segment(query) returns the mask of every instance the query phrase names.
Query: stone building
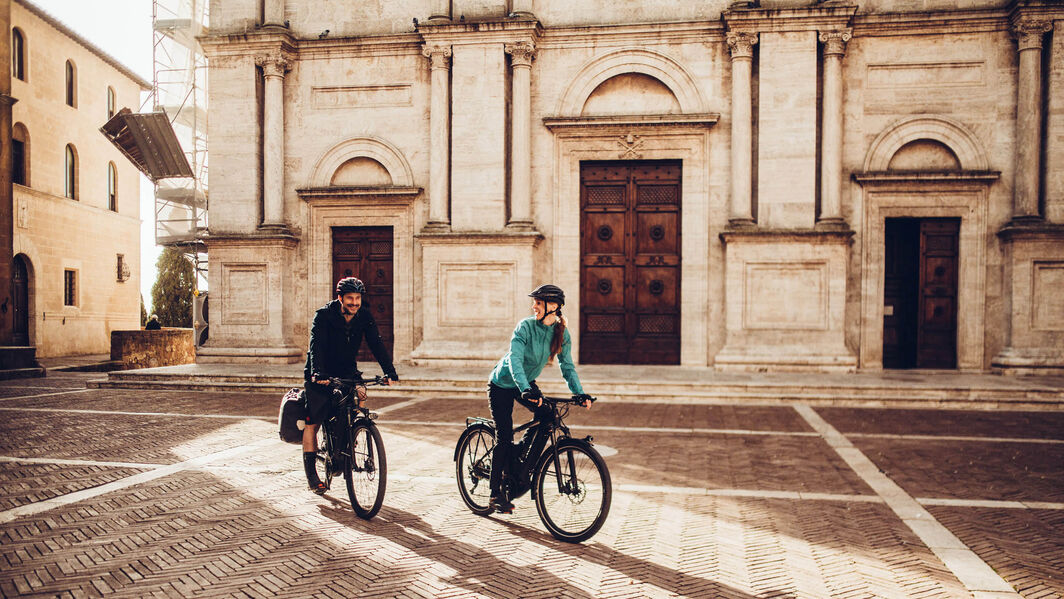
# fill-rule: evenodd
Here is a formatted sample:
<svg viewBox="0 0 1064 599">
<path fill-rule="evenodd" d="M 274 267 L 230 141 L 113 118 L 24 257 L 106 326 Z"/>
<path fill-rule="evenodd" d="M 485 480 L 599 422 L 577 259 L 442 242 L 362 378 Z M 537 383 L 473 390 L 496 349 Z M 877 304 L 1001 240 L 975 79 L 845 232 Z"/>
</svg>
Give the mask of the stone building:
<svg viewBox="0 0 1064 599">
<path fill-rule="evenodd" d="M 10 9 L 12 117 L 10 174 L 13 182 L 12 336 L 16 345 L 36 345 L 38 357 L 109 352 L 112 329 L 139 328 L 140 306 L 139 282 L 140 248 L 139 172 L 98 130 L 121 107 L 139 108 L 141 91 L 150 89 L 150 84 L 27 0 L 13 0 Z"/>
<path fill-rule="evenodd" d="M 678 364 L 732 370 L 869 370 L 918 367 L 972 371 L 1059 372 L 1064 362 L 1064 88 L 1064 3 L 1047 0 L 895 0 L 737 3 L 678 0 L 446 0 L 341 2 L 337 0 L 213 0 L 208 35 L 211 178 L 209 249 L 213 320 L 200 360 L 301 360 L 313 310 L 330 298 L 334 280 L 350 272 L 368 281 L 373 307 L 398 360 L 457 364 L 498 358 L 516 321 L 528 314 L 528 290 L 551 281 L 566 289 L 576 353 L 582 363 Z"/>
</svg>

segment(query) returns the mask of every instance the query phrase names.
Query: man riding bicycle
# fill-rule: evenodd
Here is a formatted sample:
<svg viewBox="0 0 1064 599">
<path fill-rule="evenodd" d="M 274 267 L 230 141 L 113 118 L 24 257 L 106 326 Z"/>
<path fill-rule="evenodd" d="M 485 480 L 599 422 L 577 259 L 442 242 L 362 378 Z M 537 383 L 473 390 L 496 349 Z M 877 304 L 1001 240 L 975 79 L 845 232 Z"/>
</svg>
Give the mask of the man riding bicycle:
<svg viewBox="0 0 1064 599">
<path fill-rule="evenodd" d="M 366 288 L 362 281 L 352 276 L 339 280 L 336 286 L 336 299 L 327 303 L 316 311 L 311 327 L 309 347 L 304 373 L 307 415 L 302 442 L 304 466 L 310 490 L 322 495 L 327 489 L 316 473 L 317 429 L 328 416 L 332 406 L 332 390 L 328 387 L 330 378 L 360 378 L 356 357 L 364 337 L 387 378 L 383 384 L 399 380 L 375 322 L 367 307 L 362 306 Z M 357 391 L 360 406 L 366 400 L 366 387 L 359 387 Z"/>
</svg>

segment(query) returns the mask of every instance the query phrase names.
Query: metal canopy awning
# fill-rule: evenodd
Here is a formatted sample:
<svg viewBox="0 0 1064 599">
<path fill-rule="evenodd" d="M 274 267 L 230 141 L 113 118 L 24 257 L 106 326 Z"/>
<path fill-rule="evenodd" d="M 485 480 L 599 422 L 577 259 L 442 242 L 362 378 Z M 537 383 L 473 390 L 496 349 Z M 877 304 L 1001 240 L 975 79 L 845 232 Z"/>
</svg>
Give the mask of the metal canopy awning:
<svg viewBox="0 0 1064 599">
<path fill-rule="evenodd" d="M 129 108 L 123 108 L 108 121 L 100 130 L 134 165 L 154 182 L 162 179 L 180 177 L 193 177 L 193 172 L 165 112 L 132 113 Z"/>
</svg>

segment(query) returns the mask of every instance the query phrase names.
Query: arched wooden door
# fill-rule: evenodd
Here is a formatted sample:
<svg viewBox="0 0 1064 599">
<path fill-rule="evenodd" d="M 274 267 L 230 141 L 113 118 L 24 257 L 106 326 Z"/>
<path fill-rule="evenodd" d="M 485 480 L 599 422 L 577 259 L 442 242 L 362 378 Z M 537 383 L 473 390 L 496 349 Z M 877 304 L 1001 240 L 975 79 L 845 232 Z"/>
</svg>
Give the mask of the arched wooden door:
<svg viewBox="0 0 1064 599">
<path fill-rule="evenodd" d="M 29 270 L 24 256 L 22 254 L 14 256 L 12 274 L 13 321 L 13 344 L 20 346 L 29 346 L 29 317 L 30 313 L 29 304 Z"/>
</svg>

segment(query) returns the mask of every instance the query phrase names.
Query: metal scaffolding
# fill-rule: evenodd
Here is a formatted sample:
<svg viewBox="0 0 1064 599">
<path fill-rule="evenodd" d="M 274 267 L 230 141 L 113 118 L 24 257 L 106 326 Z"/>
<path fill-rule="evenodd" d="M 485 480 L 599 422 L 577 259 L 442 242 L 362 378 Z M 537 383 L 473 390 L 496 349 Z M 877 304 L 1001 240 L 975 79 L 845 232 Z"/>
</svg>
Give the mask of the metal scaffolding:
<svg viewBox="0 0 1064 599">
<path fill-rule="evenodd" d="M 192 176 L 155 179 L 155 244 L 181 248 L 193 263 L 197 274 L 196 280 L 197 292 L 202 281 L 206 287 L 207 253 L 202 238 L 207 229 L 208 188 L 207 133 L 206 57 L 197 38 L 205 34 L 208 26 L 208 0 L 153 0 L 153 87 L 151 100 L 154 112 L 166 114 L 191 169 Z"/>
</svg>

